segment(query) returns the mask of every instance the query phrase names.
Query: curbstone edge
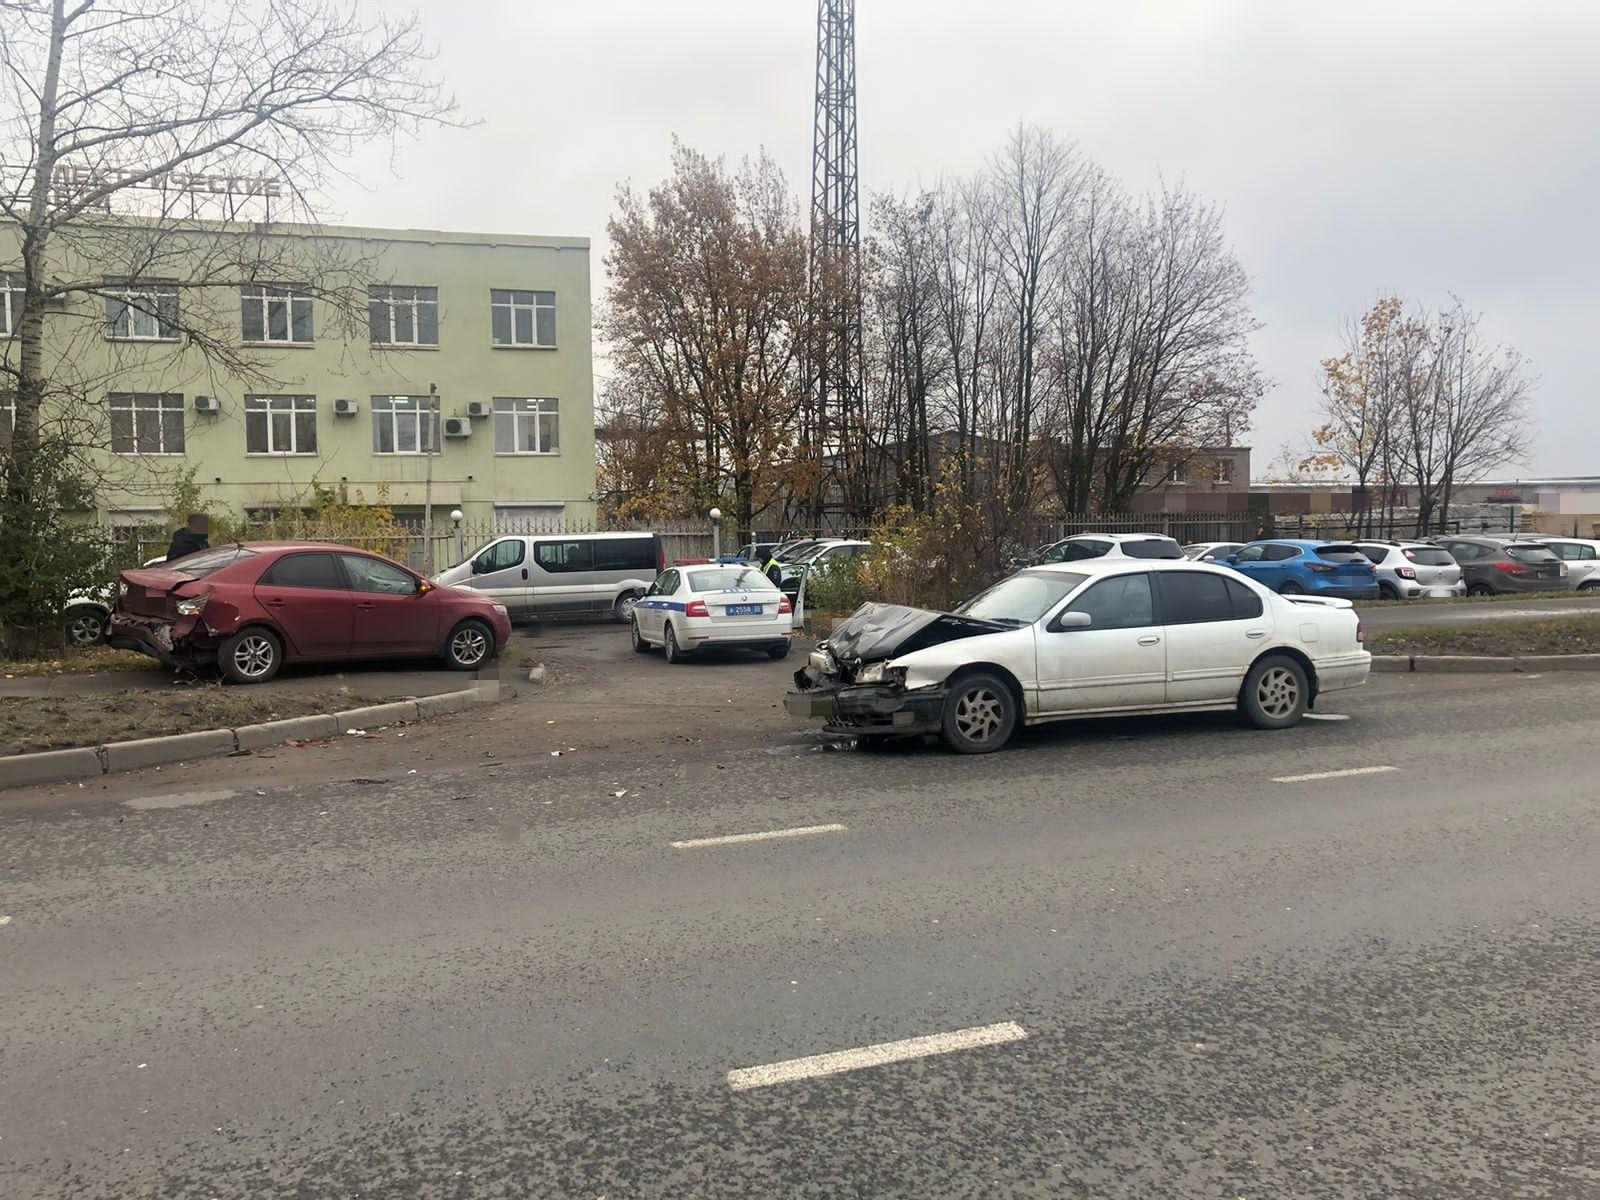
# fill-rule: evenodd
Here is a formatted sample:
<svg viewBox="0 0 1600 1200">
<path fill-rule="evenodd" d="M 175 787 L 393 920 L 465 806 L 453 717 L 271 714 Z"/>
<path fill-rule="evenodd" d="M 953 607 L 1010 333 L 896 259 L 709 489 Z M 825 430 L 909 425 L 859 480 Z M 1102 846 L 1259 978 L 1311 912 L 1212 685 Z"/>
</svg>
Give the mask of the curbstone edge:
<svg viewBox="0 0 1600 1200">
<path fill-rule="evenodd" d="M 241 727 L 234 730 L 239 750 L 256 750 L 295 740 L 311 741 L 335 738 L 341 731 L 337 721 L 332 715 L 323 714 L 284 719 Z"/>
<path fill-rule="evenodd" d="M 107 772 L 123 771 L 149 766 L 233 753 L 237 746 L 232 729 L 218 729 L 113 743 L 102 746 Z"/>
<path fill-rule="evenodd" d="M 412 723 L 418 721 L 418 705 L 414 700 L 362 707 L 343 711 L 332 715 L 338 727 L 336 733 L 343 733 L 352 728 Z"/>
<path fill-rule="evenodd" d="M 476 688 L 460 691 L 420 697 L 415 702 L 418 711 L 419 719 L 462 711 L 471 707 L 479 701 L 479 694 Z"/>
<path fill-rule="evenodd" d="M 0 789 L 44 783 L 60 782 L 98 776 L 103 773 L 104 768 L 98 748 L 75 748 L 0 757 Z"/>
</svg>

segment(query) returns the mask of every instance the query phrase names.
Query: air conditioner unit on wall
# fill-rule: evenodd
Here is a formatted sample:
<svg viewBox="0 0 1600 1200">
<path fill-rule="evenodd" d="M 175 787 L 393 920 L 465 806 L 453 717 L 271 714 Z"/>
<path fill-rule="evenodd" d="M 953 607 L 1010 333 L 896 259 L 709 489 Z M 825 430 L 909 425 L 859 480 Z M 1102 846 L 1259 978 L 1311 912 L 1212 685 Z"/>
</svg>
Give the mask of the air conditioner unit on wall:
<svg viewBox="0 0 1600 1200">
<path fill-rule="evenodd" d="M 195 395 L 194 400 L 194 408 L 196 412 L 218 414 L 221 410 L 220 400 L 216 397 L 209 395 Z"/>
<path fill-rule="evenodd" d="M 448 417 L 443 420 L 443 433 L 446 438 L 466 438 L 471 436 L 472 428 L 469 418 L 461 417 Z"/>
<path fill-rule="evenodd" d="M 486 401 L 470 401 L 467 405 L 467 416 L 475 418 L 485 418 L 491 415 L 491 404 Z"/>
<path fill-rule="evenodd" d="M 334 401 L 334 411 L 336 416 L 355 416 L 359 411 L 359 402 L 353 399 L 341 398 Z"/>
</svg>

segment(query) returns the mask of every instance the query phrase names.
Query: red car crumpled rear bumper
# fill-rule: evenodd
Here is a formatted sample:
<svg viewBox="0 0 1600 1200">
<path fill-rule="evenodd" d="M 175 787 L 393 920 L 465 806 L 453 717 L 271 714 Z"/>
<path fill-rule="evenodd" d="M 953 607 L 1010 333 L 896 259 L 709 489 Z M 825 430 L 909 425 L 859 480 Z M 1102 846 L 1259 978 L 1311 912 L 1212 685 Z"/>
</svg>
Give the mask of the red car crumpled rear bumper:
<svg viewBox="0 0 1600 1200">
<path fill-rule="evenodd" d="M 175 619 L 114 611 L 110 619 L 107 642 L 110 646 L 146 654 L 172 667 L 191 667 L 202 661 L 214 661 L 218 642 L 199 616 L 181 616 Z"/>
</svg>

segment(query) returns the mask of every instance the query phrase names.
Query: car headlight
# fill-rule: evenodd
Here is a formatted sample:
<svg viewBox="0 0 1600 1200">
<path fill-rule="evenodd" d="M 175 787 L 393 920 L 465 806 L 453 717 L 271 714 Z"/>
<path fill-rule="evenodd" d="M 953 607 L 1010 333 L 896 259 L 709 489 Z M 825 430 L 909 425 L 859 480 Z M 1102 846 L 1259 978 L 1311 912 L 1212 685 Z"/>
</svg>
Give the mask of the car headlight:
<svg viewBox="0 0 1600 1200">
<path fill-rule="evenodd" d="M 184 598 L 177 601 L 176 609 L 179 614 L 189 616 L 201 615 L 209 600 L 211 592 L 206 592 L 197 596 Z"/>
<path fill-rule="evenodd" d="M 864 666 L 855 676 L 855 682 L 862 684 L 869 684 L 902 682 L 905 675 L 904 668 L 892 668 L 885 660 Z"/>
<path fill-rule="evenodd" d="M 508 616 L 508 608 L 503 604 L 496 602 L 491 605 L 494 611 L 503 616 Z"/>
</svg>

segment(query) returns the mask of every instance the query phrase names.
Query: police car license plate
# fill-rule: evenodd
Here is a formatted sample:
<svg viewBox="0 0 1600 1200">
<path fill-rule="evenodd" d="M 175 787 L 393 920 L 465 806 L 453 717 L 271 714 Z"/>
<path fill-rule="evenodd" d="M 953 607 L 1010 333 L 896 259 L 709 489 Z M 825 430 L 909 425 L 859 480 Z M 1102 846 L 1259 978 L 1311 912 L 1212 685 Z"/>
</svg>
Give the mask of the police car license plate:
<svg viewBox="0 0 1600 1200">
<path fill-rule="evenodd" d="M 762 614 L 762 606 L 758 604 L 740 604 L 727 606 L 725 611 L 729 616 L 758 615 Z"/>
</svg>

